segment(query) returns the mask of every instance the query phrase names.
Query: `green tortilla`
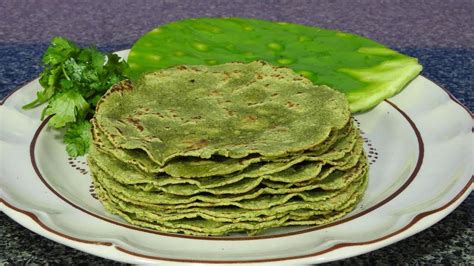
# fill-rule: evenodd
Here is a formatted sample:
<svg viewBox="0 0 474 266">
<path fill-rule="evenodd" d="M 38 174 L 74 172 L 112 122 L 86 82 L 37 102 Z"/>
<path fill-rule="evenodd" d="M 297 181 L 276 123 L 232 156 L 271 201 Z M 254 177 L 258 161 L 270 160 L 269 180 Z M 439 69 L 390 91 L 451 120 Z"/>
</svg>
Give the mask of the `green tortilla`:
<svg viewBox="0 0 474 266">
<path fill-rule="evenodd" d="M 251 178 L 242 178 L 239 180 L 231 183 L 227 182 L 222 185 L 209 187 L 209 184 L 201 181 L 200 183 L 196 184 L 173 182 L 171 177 L 170 184 L 156 185 L 164 182 L 158 177 L 155 183 L 139 184 L 135 184 L 132 188 L 146 191 L 159 192 L 163 192 L 177 195 L 188 196 L 200 193 L 210 193 L 215 195 L 232 194 L 238 194 L 245 193 L 256 188 L 264 181 L 279 183 L 284 183 L 290 185 L 297 183 L 312 180 L 307 187 L 300 186 L 295 189 L 301 191 L 312 189 L 320 186 L 324 189 L 329 189 L 330 186 L 337 187 L 337 185 L 330 185 L 325 182 L 315 182 L 314 180 L 320 181 L 329 176 L 333 175 L 332 172 L 336 171 L 336 175 L 351 174 L 351 171 L 346 171 L 338 170 L 338 165 L 331 167 L 326 166 L 325 172 L 320 176 L 321 169 L 323 168 L 323 163 L 317 163 L 311 162 L 295 169 L 288 169 L 277 173 Z M 286 189 L 281 191 L 277 190 L 270 190 L 266 193 L 277 194 L 283 194 L 292 191 Z M 330 180 L 341 181 L 342 178 L 329 178 Z M 109 174 L 106 170 L 98 166 L 105 174 Z M 215 177 L 214 179 L 219 179 L 222 177 Z M 349 165 L 347 166 L 354 168 Z"/>
<path fill-rule="evenodd" d="M 126 149 L 143 149 L 155 163 L 162 166 L 174 158 L 190 156 L 208 159 L 215 155 L 233 158 L 243 158 L 252 154 L 273 157 L 284 156 L 290 153 L 311 149 L 324 141 L 332 130 L 340 130 L 347 124 L 350 114 L 348 104 L 344 95 L 324 86 L 315 89 L 309 80 L 305 79 L 286 68 L 278 68 L 263 62 L 253 62 L 248 64 L 232 63 L 215 66 L 181 66 L 144 75 L 135 85 L 123 83 L 113 87 L 102 97 L 97 106 L 95 116 L 98 125 L 116 147 Z"/>
<path fill-rule="evenodd" d="M 144 151 L 138 150 L 131 150 L 116 148 L 112 144 L 98 127 L 95 120 L 92 118 L 92 129 L 94 146 L 91 153 L 95 154 L 96 149 L 112 155 L 128 165 L 132 165 L 137 167 L 145 172 L 154 173 L 165 173 L 175 177 L 203 177 L 217 175 L 224 175 L 243 170 L 252 164 L 264 161 L 274 161 L 274 160 L 286 162 L 300 155 L 300 153 L 290 155 L 287 157 L 277 159 L 268 157 L 257 157 L 253 156 L 240 159 L 222 158 L 218 160 L 212 159 L 188 158 L 180 160 L 173 160 L 168 162 L 163 168 L 153 162 Z M 326 140 L 315 148 L 305 152 L 304 155 L 313 156 L 317 156 L 326 152 L 331 153 L 336 149 L 345 152 L 349 149 L 358 132 L 354 132 L 355 129 L 351 120 L 343 129 L 336 131 L 332 131 Z M 331 159 L 329 155 L 325 153 L 325 158 Z M 333 145 L 339 141 L 337 145 L 333 147 Z M 334 150 L 328 151 L 331 147 Z M 341 155 L 334 154 L 336 157 Z M 111 160 L 108 157 L 107 161 Z"/>
<path fill-rule="evenodd" d="M 109 175 L 119 182 L 126 185 L 135 185 L 145 190 L 150 190 L 158 188 L 175 187 L 178 193 L 185 193 L 186 189 L 193 193 L 201 189 L 209 189 L 227 185 L 246 179 L 261 177 L 268 180 L 293 183 L 306 181 L 314 178 L 322 168 L 324 164 L 335 165 L 346 165 L 350 167 L 358 160 L 350 159 L 359 155 L 362 148 L 362 140 L 356 145 L 354 151 L 350 150 L 353 145 L 352 139 L 346 136 L 343 143 L 338 143 L 332 148 L 335 149 L 346 145 L 346 149 L 343 154 L 350 153 L 341 159 L 341 150 L 333 150 L 335 156 L 328 154 L 313 157 L 307 156 L 302 156 L 287 162 L 268 162 L 265 164 L 255 164 L 243 171 L 234 174 L 215 177 L 205 177 L 197 179 L 171 177 L 165 174 L 155 175 L 146 173 L 129 166 L 110 155 L 99 151 L 94 145 L 90 150 L 90 159 Z M 352 142 L 344 142 L 349 139 Z"/>
<path fill-rule="evenodd" d="M 318 224 L 331 221 L 338 218 L 351 210 L 359 200 L 366 185 L 366 178 L 363 178 L 357 185 L 338 195 L 325 201 L 302 202 L 291 202 L 284 206 L 278 206 L 271 209 L 262 210 L 258 210 L 244 214 L 240 211 L 234 212 L 235 209 L 229 210 L 223 212 L 206 208 L 207 212 L 192 212 L 163 215 L 161 211 L 154 212 L 116 199 L 112 200 L 107 192 L 103 191 L 99 191 L 99 196 L 108 210 L 125 218 L 131 223 L 140 225 L 168 232 L 167 227 L 173 232 L 181 232 L 200 235 L 218 235 L 238 231 L 258 231 L 277 226 L 288 224 Z M 323 214 L 331 214 L 325 215 L 325 219 L 317 218 Z M 303 214 L 297 211 L 303 209 L 307 211 Z M 295 210 L 294 215 L 290 210 Z M 234 218 L 237 214 L 239 218 Z"/>
<path fill-rule="evenodd" d="M 163 208 L 187 208 L 193 206 L 235 206 L 246 209 L 258 209 L 267 208 L 285 203 L 293 198 L 300 198 L 306 201 L 313 201 L 321 197 L 330 197 L 334 195 L 331 191 L 325 191 L 318 189 L 307 191 L 303 189 L 294 188 L 292 193 L 285 193 L 289 190 L 283 190 L 273 189 L 269 187 L 264 187 L 256 188 L 246 193 L 239 194 L 215 195 L 205 193 L 188 196 L 175 195 L 163 192 L 155 192 L 143 191 L 136 189 L 131 186 L 125 186 L 115 181 L 101 170 L 93 165 L 91 165 L 91 169 L 95 174 L 96 179 L 102 187 L 106 188 L 109 192 L 126 201 L 138 204 L 151 205 L 159 205 Z"/>
<path fill-rule="evenodd" d="M 285 68 L 272 66 L 260 61 L 247 64 L 233 63 L 216 66 L 182 66 L 146 74 L 136 83 L 123 81 L 111 88 L 99 102 L 92 123 L 92 140 L 88 161 L 97 195 L 106 209 L 133 224 L 166 232 L 196 235 L 223 235 L 236 232 L 256 234 L 274 227 L 292 225 L 318 225 L 336 220 L 353 210 L 362 197 L 367 184 L 368 164 L 359 130 L 351 119 L 347 100 L 339 93 L 327 87 L 316 87 L 310 81 Z"/>
</svg>

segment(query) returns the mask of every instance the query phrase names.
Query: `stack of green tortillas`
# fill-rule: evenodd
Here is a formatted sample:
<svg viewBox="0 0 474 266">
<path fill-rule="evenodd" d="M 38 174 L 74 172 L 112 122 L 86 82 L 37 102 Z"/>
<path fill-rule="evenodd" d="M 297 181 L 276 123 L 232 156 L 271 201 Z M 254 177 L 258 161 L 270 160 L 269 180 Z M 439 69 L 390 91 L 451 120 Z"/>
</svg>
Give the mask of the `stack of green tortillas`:
<svg viewBox="0 0 474 266">
<path fill-rule="evenodd" d="M 269 228 L 290 225 L 317 225 L 334 221 L 351 211 L 361 198 L 366 186 L 368 165 L 362 147 L 363 141 L 351 118 L 348 103 L 343 94 L 324 86 L 317 86 L 307 79 L 287 68 L 277 67 L 259 61 L 248 63 L 231 63 L 213 66 L 180 66 L 146 74 L 134 84 L 124 81 L 111 88 L 99 102 L 93 122 L 94 141 L 89 154 L 89 161 L 97 194 L 107 210 L 124 218 L 129 223 L 162 231 L 195 235 L 221 235 L 233 232 L 257 233 Z"/>
</svg>

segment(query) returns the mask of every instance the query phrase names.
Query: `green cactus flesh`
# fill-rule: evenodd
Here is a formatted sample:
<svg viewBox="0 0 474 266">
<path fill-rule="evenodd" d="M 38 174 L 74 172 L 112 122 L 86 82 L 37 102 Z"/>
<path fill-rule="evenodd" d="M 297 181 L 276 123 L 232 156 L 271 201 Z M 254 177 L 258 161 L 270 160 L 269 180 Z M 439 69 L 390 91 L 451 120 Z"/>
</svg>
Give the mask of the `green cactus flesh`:
<svg viewBox="0 0 474 266">
<path fill-rule="evenodd" d="M 257 60 L 264 60 L 272 64 L 288 67 L 311 80 L 315 84 L 329 86 L 342 92 L 347 96 L 352 112 L 364 111 L 373 107 L 383 100 L 399 92 L 405 85 L 419 74 L 422 68 L 417 59 L 399 53 L 369 39 L 353 34 L 295 24 L 240 18 L 197 18 L 173 22 L 154 29 L 139 39 L 131 49 L 128 60 L 132 80 L 138 79 L 143 73 L 159 69 L 180 65 L 212 65 L 233 62 L 249 62 Z"/>
</svg>

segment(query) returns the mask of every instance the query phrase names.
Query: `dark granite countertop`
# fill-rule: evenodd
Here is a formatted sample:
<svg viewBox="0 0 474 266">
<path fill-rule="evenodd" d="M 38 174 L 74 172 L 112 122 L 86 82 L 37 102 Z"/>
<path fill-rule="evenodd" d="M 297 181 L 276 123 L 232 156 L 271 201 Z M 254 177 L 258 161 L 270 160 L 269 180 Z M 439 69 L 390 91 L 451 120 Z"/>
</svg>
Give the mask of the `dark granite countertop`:
<svg viewBox="0 0 474 266">
<path fill-rule="evenodd" d="M 56 0 L 34 1 L 0 1 L 0 99 L 24 82 L 37 76 L 41 70 L 40 59 L 51 38 L 58 35 L 66 37 L 83 44 L 95 44 L 101 49 L 109 51 L 129 48 L 139 36 L 158 25 L 181 18 L 211 16 L 241 16 L 292 22 L 347 31 L 374 39 L 394 49 L 418 58 L 424 67 L 423 74 L 448 90 L 472 111 L 474 107 L 473 94 L 474 80 L 474 0 L 434 1 L 405 1 L 363 0 L 349 1 L 335 0 L 331 1 L 289 0 L 262 1 L 248 0 L 220 1 L 205 0 L 123 1 L 64 1 Z M 392 245 L 364 255 L 332 263 L 339 264 L 474 264 L 474 192 L 453 212 L 437 224 L 416 235 Z M 35 264 L 110 264 L 114 262 L 90 255 L 56 243 L 27 230 L 13 221 L 4 214 L 0 213 L 0 265 Z"/>
</svg>

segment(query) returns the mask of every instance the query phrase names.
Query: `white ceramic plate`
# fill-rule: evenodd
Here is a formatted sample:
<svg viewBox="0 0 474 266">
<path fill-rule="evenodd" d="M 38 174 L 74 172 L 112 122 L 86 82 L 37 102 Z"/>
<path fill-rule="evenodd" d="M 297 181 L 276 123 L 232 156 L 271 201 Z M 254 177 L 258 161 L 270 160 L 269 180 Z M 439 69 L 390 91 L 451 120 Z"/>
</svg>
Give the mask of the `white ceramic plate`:
<svg viewBox="0 0 474 266">
<path fill-rule="evenodd" d="M 471 114 L 442 89 L 424 77 L 418 76 L 406 89 L 396 96 L 383 102 L 370 112 L 355 115 L 366 139 L 365 147 L 371 161 L 368 190 L 358 208 L 340 221 L 320 227 L 297 227 L 276 229 L 263 235 L 252 237 L 237 234 L 227 237 L 195 237 L 173 234 L 166 234 L 129 225 L 118 217 L 108 214 L 94 197 L 91 187 L 91 179 L 84 158 L 73 159 L 68 158 L 59 132 L 45 127 L 47 121 L 39 121 L 41 107 L 25 112 L 21 107 L 35 98 L 35 92 L 41 89 L 37 79 L 32 81 L 9 96 L 0 108 L 0 152 L 1 158 L 0 181 L 0 208 L 9 216 L 30 230 L 58 242 L 98 256 L 130 263 L 170 263 L 189 262 L 216 263 L 315 263 L 336 260 L 372 251 L 410 236 L 434 224 L 455 209 L 469 194 L 473 187 L 473 122 Z M 120 51 L 120 55 L 126 57 L 129 51 Z"/>
</svg>

